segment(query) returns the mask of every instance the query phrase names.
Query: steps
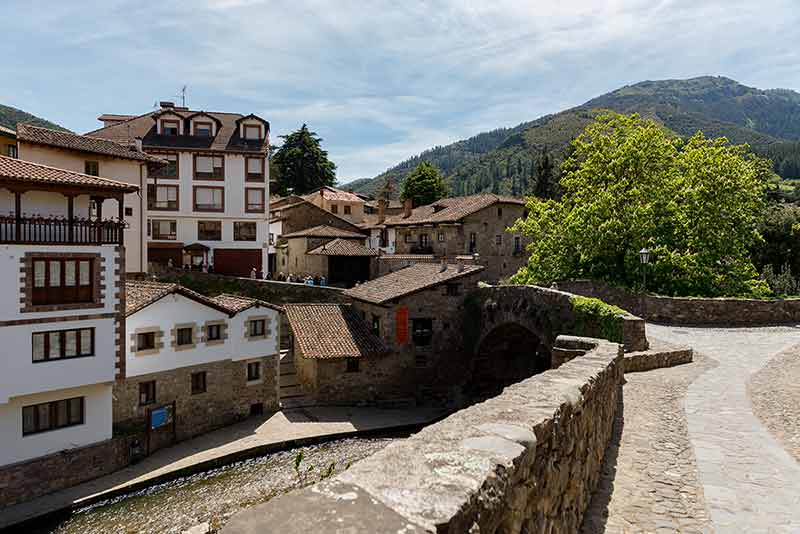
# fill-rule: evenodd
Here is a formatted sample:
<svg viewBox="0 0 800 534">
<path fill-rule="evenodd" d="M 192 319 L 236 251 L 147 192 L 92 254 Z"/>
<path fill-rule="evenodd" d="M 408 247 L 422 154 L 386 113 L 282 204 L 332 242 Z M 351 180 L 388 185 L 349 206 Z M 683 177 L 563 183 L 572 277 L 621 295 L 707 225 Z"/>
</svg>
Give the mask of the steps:
<svg viewBox="0 0 800 534">
<path fill-rule="evenodd" d="M 298 377 L 293 358 L 293 353 L 289 350 L 281 350 L 280 357 L 278 381 L 278 401 L 281 408 L 293 408 L 314 405 L 313 400 L 303 393 L 302 387 Z"/>
</svg>

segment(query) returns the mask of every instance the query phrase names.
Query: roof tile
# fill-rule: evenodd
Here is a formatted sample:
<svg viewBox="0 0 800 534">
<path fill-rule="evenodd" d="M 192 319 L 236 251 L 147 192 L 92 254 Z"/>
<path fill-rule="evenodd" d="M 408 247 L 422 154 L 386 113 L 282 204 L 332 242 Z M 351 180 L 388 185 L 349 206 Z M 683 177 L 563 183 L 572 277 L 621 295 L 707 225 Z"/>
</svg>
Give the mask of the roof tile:
<svg viewBox="0 0 800 534">
<path fill-rule="evenodd" d="M 377 249 L 369 248 L 352 240 L 337 238 L 314 249 L 307 252 L 307 254 L 314 255 L 337 256 L 378 256 L 379 252 Z"/>
<path fill-rule="evenodd" d="M 29 184 L 56 185 L 74 186 L 87 188 L 87 195 L 91 189 L 124 193 L 131 193 L 140 190 L 137 186 L 110 179 L 89 175 L 4 156 L 0 156 L 0 182 L 17 182 Z"/>
<path fill-rule="evenodd" d="M 286 304 L 285 310 L 301 355 L 306 358 L 316 359 L 356 358 L 383 354 L 389 351 L 386 343 L 372 332 L 369 326 L 350 305 L 342 304 Z"/>
<path fill-rule="evenodd" d="M 434 203 L 413 209 L 409 218 L 401 214 L 388 217 L 383 224 L 387 226 L 401 225 L 430 224 L 457 222 L 469 215 L 497 203 L 509 203 L 524 205 L 525 201 L 521 199 L 487 193 L 462 197 L 444 198 Z"/>
<path fill-rule="evenodd" d="M 326 225 L 321 225 L 280 236 L 283 238 L 305 237 L 342 238 L 355 238 L 366 239 L 366 235 L 360 233 L 344 230 Z"/>
</svg>

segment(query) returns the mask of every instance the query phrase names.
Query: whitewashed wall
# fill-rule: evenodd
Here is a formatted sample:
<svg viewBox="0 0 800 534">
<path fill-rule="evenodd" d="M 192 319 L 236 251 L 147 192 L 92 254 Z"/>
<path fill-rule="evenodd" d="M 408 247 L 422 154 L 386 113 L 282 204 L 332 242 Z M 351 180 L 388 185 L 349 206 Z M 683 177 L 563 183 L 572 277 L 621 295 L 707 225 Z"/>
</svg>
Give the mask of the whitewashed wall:
<svg viewBox="0 0 800 534">
<path fill-rule="evenodd" d="M 112 385 L 108 383 L 55 391 L 14 398 L 7 404 L 0 404 L 0 465 L 5 465 L 30 459 L 68 449 L 88 445 L 112 438 Z M 81 396 L 85 397 L 85 416 L 83 424 L 26 436 L 22 437 L 22 408 L 25 406 Z"/>
</svg>

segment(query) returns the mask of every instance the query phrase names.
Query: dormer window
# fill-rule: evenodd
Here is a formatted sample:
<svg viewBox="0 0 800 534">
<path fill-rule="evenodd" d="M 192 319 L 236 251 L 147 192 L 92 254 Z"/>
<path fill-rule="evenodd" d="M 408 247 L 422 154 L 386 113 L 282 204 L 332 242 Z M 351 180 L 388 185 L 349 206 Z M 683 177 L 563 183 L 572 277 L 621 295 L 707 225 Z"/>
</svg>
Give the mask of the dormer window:
<svg viewBox="0 0 800 534">
<path fill-rule="evenodd" d="M 261 125 L 253 125 L 245 124 L 243 127 L 244 138 L 248 140 L 259 140 L 262 138 L 261 131 Z"/>
<path fill-rule="evenodd" d="M 179 135 L 180 128 L 180 124 L 178 120 L 162 120 L 161 125 L 161 131 L 163 135 L 175 136 Z"/>
<path fill-rule="evenodd" d="M 194 122 L 194 135 L 200 137 L 212 137 L 212 124 L 209 122 Z"/>
</svg>

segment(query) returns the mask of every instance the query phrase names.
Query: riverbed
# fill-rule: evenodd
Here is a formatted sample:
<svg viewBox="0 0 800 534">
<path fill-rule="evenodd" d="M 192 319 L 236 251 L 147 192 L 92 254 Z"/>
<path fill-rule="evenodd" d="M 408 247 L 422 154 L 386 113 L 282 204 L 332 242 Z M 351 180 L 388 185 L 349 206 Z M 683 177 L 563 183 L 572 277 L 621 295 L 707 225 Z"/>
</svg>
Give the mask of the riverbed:
<svg viewBox="0 0 800 534">
<path fill-rule="evenodd" d="M 397 438 L 352 438 L 265 455 L 146 488 L 140 491 L 99 502 L 73 512 L 66 518 L 50 521 L 26 530 L 32 534 L 82 534 L 131 533 L 178 534 L 198 524 L 209 523 L 212 529 L 218 529 L 235 513 L 250 506 L 265 502 L 277 495 L 316 483 L 322 478 L 334 475 L 348 468 L 351 464 L 380 450 Z M 302 450 L 302 457 L 298 463 L 298 455 Z"/>
</svg>

